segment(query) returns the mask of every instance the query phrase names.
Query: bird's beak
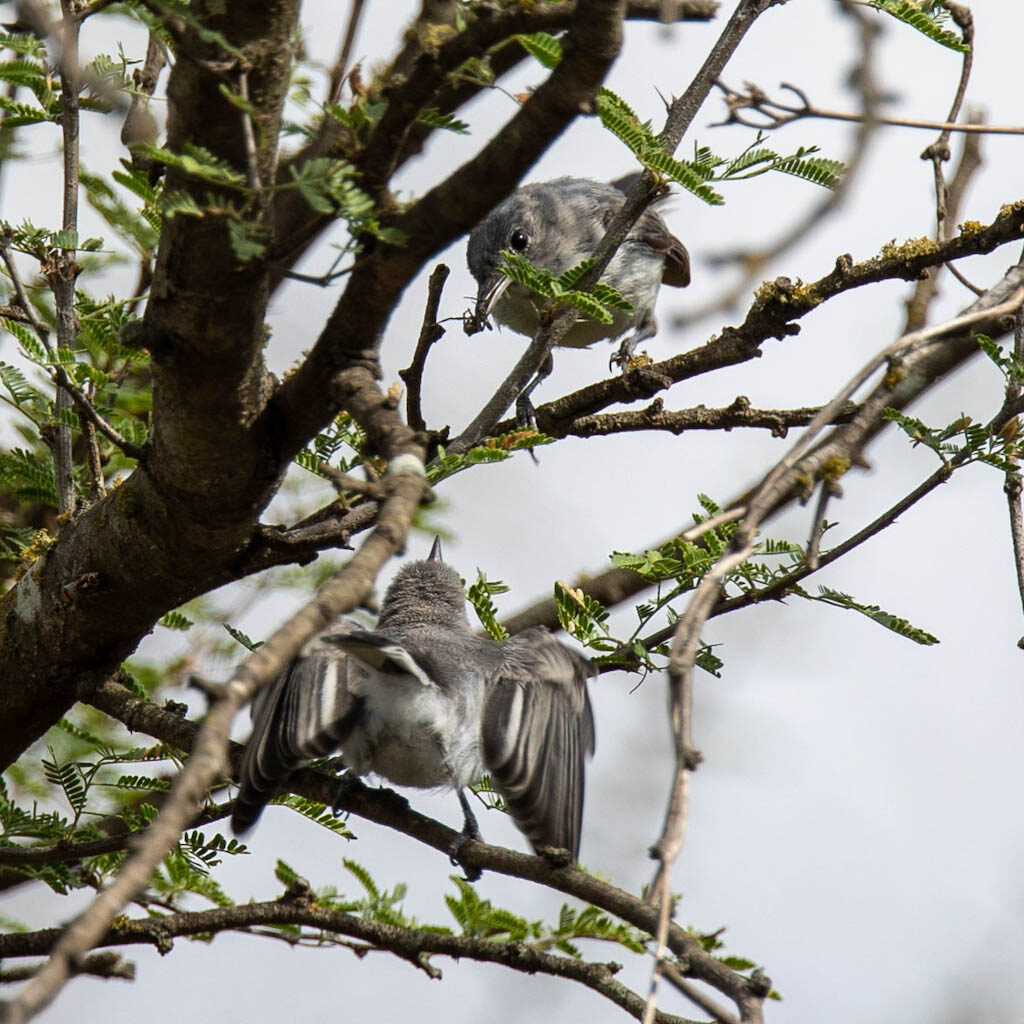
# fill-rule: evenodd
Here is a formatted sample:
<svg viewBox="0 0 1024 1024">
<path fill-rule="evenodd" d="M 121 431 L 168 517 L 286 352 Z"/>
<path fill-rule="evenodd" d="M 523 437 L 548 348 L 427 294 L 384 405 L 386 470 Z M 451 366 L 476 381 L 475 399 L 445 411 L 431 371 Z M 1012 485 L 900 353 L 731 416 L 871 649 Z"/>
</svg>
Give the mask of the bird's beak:
<svg viewBox="0 0 1024 1024">
<path fill-rule="evenodd" d="M 443 561 L 441 546 L 441 540 L 440 536 L 435 536 L 435 537 L 428 560 Z"/>
<path fill-rule="evenodd" d="M 488 318 L 493 307 L 513 280 L 501 273 L 497 273 L 481 284 L 479 288 L 475 308 L 471 316 L 466 320 L 466 333 L 472 335 L 490 326 Z"/>
</svg>

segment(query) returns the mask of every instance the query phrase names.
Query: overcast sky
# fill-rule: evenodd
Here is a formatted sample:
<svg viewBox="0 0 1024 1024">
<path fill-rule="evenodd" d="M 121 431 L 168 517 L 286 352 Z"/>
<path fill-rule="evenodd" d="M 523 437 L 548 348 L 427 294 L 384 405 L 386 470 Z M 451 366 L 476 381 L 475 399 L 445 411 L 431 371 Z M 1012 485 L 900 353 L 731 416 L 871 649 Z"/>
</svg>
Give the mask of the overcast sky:
<svg viewBox="0 0 1024 1024">
<path fill-rule="evenodd" d="M 698 677 L 694 737 L 706 760 L 693 780 L 687 844 L 674 876 L 680 922 L 708 932 L 724 927 L 727 951 L 761 962 L 785 1000 L 766 1009 L 773 1024 L 1016 1022 L 1024 999 L 1024 821 L 1020 812 L 1024 699 L 1016 643 L 1023 631 L 1000 476 L 989 468 L 966 469 L 874 542 L 811 579 L 910 619 L 942 640 L 921 648 L 852 613 L 794 601 L 715 619 L 704 632 L 726 662 L 722 678 Z M 640 550 L 688 522 L 700 491 L 724 502 L 755 480 L 792 443 L 737 429 L 728 434 L 641 435 L 560 443 L 529 458 L 467 472 L 443 484 L 433 519 L 452 535 L 445 556 L 467 577 L 479 567 L 513 589 L 499 601 L 506 614 L 550 592 L 552 581 L 606 568 L 610 550 Z M 360 961 L 343 951 L 293 950 L 269 939 L 220 935 L 210 948 L 179 939 L 171 956 L 131 949 L 140 971 L 135 984 L 77 980 L 39 1020 L 50 1022 L 357 1020 L 517 1021 L 528 1015 L 598 1024 L 625 1019 L 615 1007 L 586 989 L 471 963 L 440 960 L 441 984 L 383 953 Z M 582 864 L 635 892 L 651 875 L 645 852 L 660 824 L 671 769 L 662 680 L 612 675 L 592 686 L 598 736 L 584 818 Z M 898 336 L 910 285 L 894 282 L 846 294 L 803 320 L 799 337 L 766 343 L 760 360 L 673 388 L 667 406 L 726 405 L 741 393 L 759 408 L 810 405 L 827 400 L 870 355 Z M 316 886 L 357 887 L 340 865 L 345 856 L 369 865 L 381 885 L 409 882 L 408 912 L 451 925 L 443 901 L 451 868 L 442 856 L 368 823 L 351 821 L 359 842 L 345 843 L 283 808 L 272 808 L 222 882 L 235 899 L 275 897 L 274 859 L 281 855 Z M 813 185 L 779 176 L 725 187 L 726 206 L 710 208 L 683 194 L 665 215 L 694 259 L 692 288 L 663 292 L 658 309 L 662 330 L 647 346 L 655 360 L 694 347 L 744 315 L 741 309 L 674 331 L 672 315 L 702 306 L 734 279 L 708 261 L 721 250 L 770 242 L 820 196 Z M 887 241 L 930 234 L 934 216 L 930 166 L 918 157 L 934 134 L 893 127 L 877 132 L 863 172 L 839 214 L 763 273 L 813 280 L 828 273 L 840 253 L 869 258 Z M 725 73 L 728 84 L 794 82 L 820 106 L 849 110 L 856 103 L 845 82 L 855 55 L 853 31 L 834 3 L 794 0 L 762 17 Z M 525 341 L 505 331 L 466 338 L 454 322 L 427 364 L 424 407 L 431 426 L 464 427 L 521 352 Z M 631 26 L 608 84 L 657 124 L 663 112 L 659 96 L 683 91 L 721 25 Z M 944 119 L 960 70 L 957 56 L 891 21 L 875 63 L 892 111 L 918 118 Z M 975 0 L 977 50 L 969 98 L 993 124 L 1022 121 L 1017 75 L 1024 7 L 1001 0 Z M 871 449 L 871 468 L 844 477 L 844 499 L 829 508 L 841 536 L 858 529 L 934 470 L 934 457 L 893 434 Z M 470 156 L 514 112 L 514 101 L 495 90 L 468 109 L 473 135 L 441 137 L 401 174 L 400 186 L 415 195 Z M 281 373 L 313 343 L 339 292 L 294 284 L 280 290 L 270 310 L 272 368 Z M 587 119 L 559 140 L 526 180 L 569 174 L 612 178 L 632 168 L 626 148 Z M 1001 204 L 1021 197 L 1022 138 L 989 138 L 962 218 L 991 222 Z M 913 409 L 927 423 L 944 424 L 962 412 L 986 421 L 1001 404 L 1001 377 L 980 358 Z M 2 217 L 58 220 L 52 157 L 5 170 Z M 409 288 L 384 340 L 385 384 L 409 361 L 425 299 L 425 275 Z M 369 65 L 391 53 L 394 33 L 415 4 L 370 2 L 354 52 Z M 537 398 L 552 399 L 606 373 L 609 349 L 557 353 L 554 374 Z M 490 873 L 478 884 L 481 896 L 550 921 L 561 899 Z M 853 139 L 851 126 L 807 121 L 769 140 L 781 152 L 812 144 L 843 160 Z M 311 54 L 329 63 L 349 4 L 309 3 L 303 19 Z M 747 130 L 710 128 L 724 113 L 714 93 L 679 150 L 685 157 L 696 141 L 729 155 L 750 143 Z M 472 294 L 463 238 L 442 257 L 452 268 L 441 313 L 458 317 Z M 77 904 L 22 891 L 0 908 L 38 927 Z M 98 169 L 117 160 L 115 129 L 94 116 L 84 123 L 86 163 Z M 976 284 L 993 284 L 1017 254 L 1013 247 L 960 265 Z M 291 593 L 256 609 L 242 628 L 263 637 L 298 599 Z M 457 826 L 460 816 L 455 798 L 410 793 L 413 806 Z M 811 510 L 797 509 L 769 524 L 768 533 L 805 542 Z M 946 274 L 932 320 L 952 315 L 973 297 Z M 525 842 L 499 814 L 481 816 L 486 839 L 524 849 Z M 513 93 L 541 80 L 539 66 L 527 64 L 503 86 Z M 644 991 L 650 962 L 635 957 L 622 979 Z M 697 1017 L 677 995 L 664 992 L 663 1009 Z M 590 958 L 625 960 L 625 950 L 588 947 Z M 86 45 L 113 50 L 114 22 L 96 20 L 110 35 Z M 322 271 L 332 258 L 321 246 L 304 269 Z M 423 557 L 430 541 L 416 537 L 408 555 Z M 53 136 L 38 144 L 41 155 L 55 152 Z"/>
</svg>

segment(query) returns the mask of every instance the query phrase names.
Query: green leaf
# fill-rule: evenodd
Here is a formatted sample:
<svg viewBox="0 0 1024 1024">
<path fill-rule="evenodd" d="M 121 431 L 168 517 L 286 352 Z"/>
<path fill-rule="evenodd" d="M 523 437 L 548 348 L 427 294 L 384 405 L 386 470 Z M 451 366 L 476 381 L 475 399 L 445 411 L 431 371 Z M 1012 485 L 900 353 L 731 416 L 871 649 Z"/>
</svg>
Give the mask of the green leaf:
<svg viewBox="0 0 1024 1024">
<path fill-rule="evenodd" d="M 724 199 L 704 181 L 705 175 L 702 169 L 694 169 L 666 152 L 659 138 L 653 133 L 650 122 L 643 122 L 626 101 L 605 86 L 598 93 L 597 110 L 602 124 L 628 146 L 645 167 L 676 182 L 695 195 L 711 205 L 721 205 Z"/>
<path fill-rule="evenodd" d="M 497 612 L 491 597 L 496 594 L 508 592 L 508 586 L 499 581 L 489 581 L 483 572 L 478 568 L 476 581 L 467 589 L 467 597 L 476 612 L 478 619 L 492 638 L 500 642 L 506 640 L 509 634 L 497 620 Z"/>
<path fill-rule="evenodd" d="M 431 107 L 421 111 L 417 118 L 417 122 L 431 127 L 446 130 L 458 134 L 469 135 L 469 125 L 449 113 L 444 113 Z"/>
<path fill-rule="evenodd" d="M 37 123 L 54 122 L 58 121 L 59 115 L 56 111 L 52 112 L 40 107 L 37 107 L 12 100 L 0 94 L 0 110 L 4 111 L 3 125 L 6 130 Z"/>
<path fill-rule="evenodd" d="M 355 877 L 366 893 L 373 900 L 378 900 L 382 892 L 367 868 L 356 861 L 348 858 L 343 858 L 343 866 Z"/>
<path fill-rule="evenodd" d="M 227 225 L 232 249 L 237 259 L 242 263 L 247 263 L 262 257 L 266 251 L 266 245 L 260 240 L 266 237 L 266 231 L 260 223 L 241 220 L 229 219 Z"/>
<path fill-rule="evenodd" d="M 248 188 L 247 178 L 245 174 L 203 147 L 189 143 L 185 144 L 181 152 L 177 153 L 166 148 L 144 143 L 140 143 L 133 147 L 134 151 L 147 157 L 151 160 L 167 167 L 176 169 L 191 177 L 214 185 L 242 189 Z"/>
<path fill-rule="evenodd" d="M 709 205 L 724 205 L 724 197 L 703 181 L 700 174 L 692 169 L 685 163 L 663 152 L 649 152 L 644 155 L 643 161 L 646 167 L 674 181 Z"/>
<path fill-rule="evenodd" d="M 8 452 L 0 452 L 0 489 L 7 492 L 24 501 L 40 501 L 51 506 L 56 507 L 56 490 L 52 454 L 38 454 L 19 448 L 15 448 Z"/>
<path fill-rule="evenodd" d="M 6 32 L 0 31 L 0 50 L 10 50 L 16 53 L 41 59 L 46 58 L 46 47 L 44 42 L 33 33 L 25 32 Z"/>
<path fill-rule="evenodd" d="M 18 368 L 0 361 L 0 379 L 16 405 L 20 405 L 33 401 L 38 397 L 36 389 L 30 384 Z M 0 325 L 5 326 L 5 319 L 0 317 Z"/>
<path fill-rule="evenodd" d="M 511 457 L 515 452 L 524 450 L 531 451 L 535 448 L 554 443 L 554 438 L 539 433 L 531 429 L 525 429 L 487 439 L 485 444 L 475 447 L 462 454 L 448 454 L 442 446 L 438 446 L 438 454 L 427 468 L 427 478 L 432 486 L 472 466 L 487 463 L 500 463 Z"/>
<path fill-rule="evenodd" d="M 35 332 L 26 325 L 12 319 L 0 316 L 0 326 L 18 340 L 23 353 L 27 358 L 40 365 L 45 365 L 49 364 L 49 358 L 41 342 Z"/>
<path fill-rule="evenodd" d="M 325 805 L 316 801 L 292 794 L 282 794 L 274 799 L 273 803 L 287 806 L 335 834 L 347 839 L 356 839 L 355 835 L 351 832 L 343 820 L 335 816 L 331 810 Z"/>
<path fill-rule="evenodd" d="M 869 0 L 868 5 L 891 16 L 915 29 L 941 45 L 961 53 L 967 52 L 968 48 L 959 35 L 943 27 L 938 17 L 923 10 L 918 5 L 907 0 Z"/>
<path fill-rule="evenodd" d="M 42 758 L 42 764 L 45 777 L 49 782 L 62 790 L 69 804 L 76 815 L 80 814 L 85 806 L 88 787 L 81 769 L 76 763 L 70 762 L 59 765 L 53 760 Z M 53 754 L 51 750 L 51 759 Z"/>
<path fill-rule="evenodd" d="M 579 588 L 573 588 L 560 580 L 554 584 L 553 593 L 560 625 L 569 634 L 587 646 L 598 645 L 598 649 L 603 649 L 602 643 L 609 635 L 606 623 L 608 612 L 600 602 L 586 594 Z"/>
<path fill-rule="evenodd" d="M 281 859 L 277 859 L 275 870 L 275 877 L 287 888 L 291 888 L 298 881 L 300 877 L 297 871 Z"/>
<path fill-rule="evenodd" d="M 799 177 L 818 185 L 833 190 L 838 187 L 842 173 L 846 165 L 839 161 L 821 157 L 810 157 L 809 154 L 817 151 L 817 146 L 809 149 L 800 149 L 796 154 L 775 161 L 769 169 Z"/>
<path fill-rule="evenodd" d="M 825 587 L 820 587 L 818 597 L 800 591 L 801 596 L 837 607 L 856 611 L 899 635 L 922 645 L 934 645 L 940 642 L 938 638 L 924 630 L 914 626 L 905 619 L 885 612 L 876 605 L 868 605 L 857 602 L 850 595 Z"/>
<path fill-rule="evenodd" d="M 589 257 L 582 260 L 581 262 L 565 271 L 554 280 L 561 291 L 567 291 L 573 289 L 581 277 L 589 271 L 596 261 Z"/>
<path fill-rule="evenodd" d="M 149 776 L 135 775 L 121 775 L 114 784 L 115 788 L 133 791 L 167 791 L 170 787 L 170 781 Z"/>
<path fill-rule="evenodd" d="M 71 229 L 61 229 L 53 232 L 50 239 L 51 243 L 55 248 L 68 249 L 74 250 L 78 248 L 78 234 L 77 230 Z"/>
<path fill-rule="evenodd" d="M 502 251 L 506 264 L 500 268 L 501 273 L 546 298 L 554 300 L 557 304 L 573 306 L 589 317 L 605 324 L 611 324 L 614 318 L 608 307 L 632 313 L 632 307 L 615 288 L 605 283 L 600 289 L 596 287 L 590 292 L 566 290 L 563 282 L 574 283 L 580 279 L 593 264 L 592 258 L 585 259 L 581 264 L 566 271 L 557 278 L 544 268 L 536 267 L 519 254 L 512 251 Z"/>
<path fill-rule="evenodd" d="M 222 623 L 223 628 L 234 640 L 251 652 L 255 651 L 262 645 L 263 641 L 254 641 L 243 632 L 227 623 Z"/>
<path fill-rule="evenodd" d="M 158 241 L 158 234 L 147 217 L 130 208 L 102 176 L 92 174 L 83 168 L 80 172 L 80 180 L 85 190 L 88 202 L 117 234 L 141 254 L 152 252 Z M 149 204 L 156 205 L 156 191 L 150 186 L 147 190 L 152 197 Z M 114 172 L 115 180 L 120 172 Z"/>
<path fill-rule="evenodd" d="M 176 631 L 188 631 L 195 623 L 179 611 L 172 611 L 167 613 L 158 620 L 158 624 L 166 628 Z"/>
<path fill-rule="evenodd" d="M 511 37 L 516 41 L 532 56 L 547 68 L 553 69 L 560 63 L 563 53 L 563 49 L 560 41 L 552 35 L 542 32 L 526 34 L 518 34 Z"/>
</svg>

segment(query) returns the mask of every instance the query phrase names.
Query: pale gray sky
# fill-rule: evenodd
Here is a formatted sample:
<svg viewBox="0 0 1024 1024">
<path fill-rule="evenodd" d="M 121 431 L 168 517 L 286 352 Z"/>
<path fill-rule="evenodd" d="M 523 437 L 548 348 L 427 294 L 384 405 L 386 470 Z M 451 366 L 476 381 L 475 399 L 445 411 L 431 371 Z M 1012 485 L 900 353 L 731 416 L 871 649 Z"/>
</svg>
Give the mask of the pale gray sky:
<svg viewBox="0 0 1024 1024">
<path fill-rule="evenodd" d="M 1023 631 L 999 474 L 979 466 L 964 471 L 874 542 L 813 579 L 906 617 L 941 637 L 941 645 L 922 649 L 855 614 L 791 601 L 712 621 L 704 639 L 722 645 L 723 679 L 698 678 L 695 742 L 706 758 L 693 783 L 687 845 L 674 877 L 681 922 L 709 932 L 725 925 L 727 950 L 761 962 L 785 1000 L 766 1009 L 772 1024 L 853 1024 L 882 1018 L 908 1024 L 1016 1021 L 1023 1001 L 1024 821 L 1019 811 L 1024 703 L 1016 641 Z M 643 548 L 686 522 L 701 491 L 723 500 L 743 490 L 788 443 L 739 429 L 722 435 L 644 436 L 566 442 L 503 466 L 464 473 L 438 489 L 445 506 L 433 516 L 455 535 L 445 555 L 465 576 L 479 568 L 513 586 L 500 605 L 508 613 L 548 591 L 553 579 L 604 568 L 609 550 Z M 343 951 L 294 950 L 265 938 L 220 935 L 211 948 L 179 940 L 171 956 L 129 949 L 140 970 L 135 984 L 79 980 L 40 1019 L 45 1022 L 214 1020 L 243 1022 L 423 1019 L 513 1021 L 528 1015 L 598 1024 L 625 1019 L 615 1007 L 582 988 L 466 962 L 437 961 L 446 978 L 439 984 L 383 953 L 360 961 Z M 651 873 L 645 853 L 660 823 L 670 770 L 662 680 L 610 675 L 593 686 L 599 745 L 588 781 L 582 863 L 634 891 Z M 761 407 L 813 404 L 828 399 L 868 356 L 895 338 L 910 285 L 892 283 L 848 294 L 804 319 L 799 337 L 765 344 L 761 360 L 674 388 L 668 406 L 725 405 L 741 393 Z M 408 909 L 427 921 L 447 922 L 448 863 L 432 851 L 354 819 L 358 842 L 345 844 L 285 809 L 272 808 L 251 838 L 252 856 L 230 864 L 222 879 L 234 898 L 275 896 L 274 858 L 281 855 L 315 884 L 355 888 L 340 863 L 347 856 L 369 865 L 381 885 L 409 882 Z M 868 258 L 886 241 L 929 234 L 934 216 L 930 165 L 917 158 L 934 134 L 890 127 L 877 134 L 863 174 L 839 215 L 764 273 L 813 280 L 827 273 L 839 253 Z M 656 359 L 700 344 L 743 311 L 673 332 L 671 315 L 701 305 L 730 279 L 705 261 L 719 250 L 771 240 L 820 196 L 806 182 L 762 179 L 728 188 L 725 207 L 710 208 L 681 195 L 666 216 L 694 257 L 694 285 L 660 297 L 661 333 L 647 346 Z M 763 16 L 726 73 L 729 84 L 795 82 L 822 106 L 851 109 L 845 78 L 854 56 L 852 31 L 834 4 L 796 0 Z M 459 429 L 476 412 L 525 344 L 507 332 L 465 337 L 456 323 L 431 355 L 425 382 L 427 419 Z M 658 124 L 662 94 L 682 92 L 720 28 L 713 23 L 673 29 L 634 24 L 608 84 Z M 959 58 L 892 21 L 878 51 L 877 74 L 906 116 L 943 119 L 956 83 Z M 969 97 L 994 124 L 1021 121 L 1017 71 L 1024 7 L 995 0 L 976 0 L 977 53 Z M 934 458 L 893 434 L 872 449 L 873 468 L 844 478 L 845 498 L 829 509 L 844 534 L 858 528 L 934 470 Z M 338 292 L 291 284 L 272 304 L 270 362 L 280 372 L 311 345 Z M 577 123 L 529 175 L 532 181 L 567 173 L 610 178 L 631 168 L 627 151 L 591 121 Z M 417 193 L 472 154 L 514 107 L 496 91 L 470 107 L 471 137 L 441 137 L 402 175 L 401 186 Z M 1020 197 L 1022 138 L 990 138 L 963 217 L 988 223 L 1003 202 Z M 1000 375 L 980 358 L 913 410 L 933 424 L 963 412 L 985 421 L 1001 404 Z M 4 170 L 3 217 L 55 221 L 54 171 L 37 159 L 29 167 Z M 384 364 L 388 383 L 411 357 L 425 296 L 425 278 L 411 286 L 385 337 Z M 392 34 L 415 4 L 371 2 L 354 52 L 370 62 L 389 54 Z M 540 399 L 555 397 L 605 373 L 610 349 L 560 353 Z M 531 916 L 551 916 L 561 899 L 489 873 L 478 886 L 482 896 Z M 770 140 L 779 151 L 813 144 L 842 159 L 853 135 L 849 126 L 805 122 Z M 695 140 L 728 154 L 750 142 L 745 130 L 708 128 L 723 112 L 714 94 L 682 146 L 686 156 Z M 308 47 L 328 62 L 348 4 L 307 4 Z M 473 291 L 461 241 L 442 257 L 452 268 L 441 313 L 457 317 Z M 1 909 L 41 926 L 72 903 L 21 893 Z M 113 130 L 87 121 L 86 160 L 99 168 L 117 159 Z M 960 265 L 981 286 L 996 281 L 1017 252 L 1013 248 Z M 799 508 L 770 525 L 770 532 L 804 542 L 811 512 Z M 411 792 L 413 806 L 457 825 L 457 801 Z M 953 314 L 972 297 L 945 275 L 934 316 Z M 525 848 L 514 828 L 494 813 L 481 821 L 487 839 Z M 290 595 L 243 624 L 252 635 L 264 635 L 295 599 Z M 650 963 L 634 958 L 622 978 L 643 991 Z M 541 78 L 528 64 L 505 86 L 514 92 Z M 665 991 L 663 1009 L 697 1017 L 679 997 Z M 589 947 L 592 958 L 626 960 L 625 951 Z M 322 269 L 331 258 L 320 249 L 307 266 Z"/>
</svg>

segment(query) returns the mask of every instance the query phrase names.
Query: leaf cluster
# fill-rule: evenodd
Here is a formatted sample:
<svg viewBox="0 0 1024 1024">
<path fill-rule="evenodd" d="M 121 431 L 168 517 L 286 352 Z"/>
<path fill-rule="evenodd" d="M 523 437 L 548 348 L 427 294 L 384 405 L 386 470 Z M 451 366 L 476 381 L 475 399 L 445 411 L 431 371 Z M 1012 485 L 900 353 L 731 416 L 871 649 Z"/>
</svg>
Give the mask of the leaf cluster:
<svg viewBox="0 0 1024 1024">
<path fill-rule="evenodd" d="M 588 258 L 557 276 L 545 269 L 534 266 L 521 255 L 509 250 L 502 250 L 505 263 L 499 270 L 507 277 L 558 305 L 570 305 L 590 318 L 604 324 L 613 324 L 615 312 L 631 315 L 634 308 L 615 288 L 603 281 L 598 281 L 586 293 L 573 287 L 594 264 L 594 258 Z"/>
<path fill-rule="evenodd" d="M 868 0 L 868 6 L 890 15 L 899 21 L 915 29 L 934 41 L 945 47 L 961 53 L 967 52 L 969 48 L 958 34 L 945 27 L 949 12 L 938 3 L 931 0 L 916 3 L 911 0 Z"/>
</svg>

